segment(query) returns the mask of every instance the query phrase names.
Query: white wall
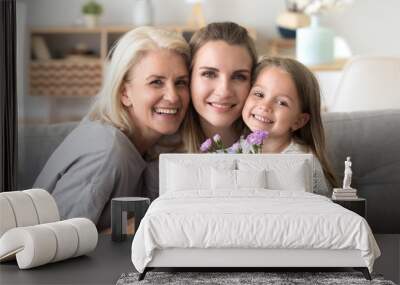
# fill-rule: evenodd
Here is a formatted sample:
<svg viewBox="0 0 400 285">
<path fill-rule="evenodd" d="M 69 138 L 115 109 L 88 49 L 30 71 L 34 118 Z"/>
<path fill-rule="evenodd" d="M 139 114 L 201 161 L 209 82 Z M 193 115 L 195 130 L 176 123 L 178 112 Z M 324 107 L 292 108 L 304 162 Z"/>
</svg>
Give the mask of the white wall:
<svg viewBox="0 0 400 285">
<path fill-rule="evenodd" d="M 323 16 L 323 22 L 335 30 L 337 34 L 344 37 L 349 43 L 354 53 L 361 54 L 400 55 L 400 39 L 398 29 L 400 25 L 400 0 L 354 0 L 352 5 L 341 11 L 333 11 Z M 208 22 L 228 20 L 235 21 L 256 28 L 261 39 L 277 35 L 275 27 L 275 20 L 278 14 L 284 10 L 284 0 L 205 0 L 204 7 L 205 17 Z M 28 4 L 28 23 L 34 26 L 65 25 L 70 25 L 78 22 L 81 17 L 80 9 L 85 0 L 19 0 Z M 185 0 L 152 0 L 155 8 L 155 24 L 184 24 L 190 14 L 190 7 Z M 104 13 L 102 19 L 102 24 L 130 24 L 132 17 L 135 0 L 96 0 L 104 6 Z"/>
<path fill-rule="evenodd" d="M 332 11 L 322 17 L 322 23 L 334 29 L 337 35 L 344 37 L 349 44 L 354 54 L 395 55 L 400 57 L 400 38 L 398 30 L 400 26 L 400 0 L 354 0 L 353 4 L 340 11 Z M 284 0 L 204 0 L 204 11 L 207 22 L 218 21 L 234 21 L 256 29 L 259 38 L 258 45 L 260 50 L 265 49 L 265 39 L 277 36 L 275 21 L 278 15 L 285 9 Z M 29 26 L 70 26 L 82 23 L 81 6 L 88 0 L 17 0 L 17 2 L 25 3 L 27 7 L 27 22 Z M 31 96 L 25 95 L 24 106 L 20 107 L 20 112 L 34 121 L 45 121 L 55 113 L 62 117 L 67 116 L 79 117 L 79 112 L 84 115 L 91 101 L 87 98 L 66 98 L 62 99 Z M 185 24 L 190 14 L 190 5 L 184 0 L 152 0 L 154 7 L 156 25 L 171 24 Z M 103 5 L 104 11 L 100 22 L 105 25 L 128 25 L 132 23 L 132 17 L 135 0 L 95 0 Z M 319 75 L 325 100 L 330 101 L 341 75 L 335 74 L 333 82 L 330 74 Z M 26 43 L 27 57 L 29 48 L 29 32 L 26 32 Z M 27 87 L 19 88 L 20 93 L 26 93 Z M 24 21 L 20 20 L 17 24 L 22 25 Z M 70 110 L 74 110 L 74 114 L 69 114 Z"/>
</svg>

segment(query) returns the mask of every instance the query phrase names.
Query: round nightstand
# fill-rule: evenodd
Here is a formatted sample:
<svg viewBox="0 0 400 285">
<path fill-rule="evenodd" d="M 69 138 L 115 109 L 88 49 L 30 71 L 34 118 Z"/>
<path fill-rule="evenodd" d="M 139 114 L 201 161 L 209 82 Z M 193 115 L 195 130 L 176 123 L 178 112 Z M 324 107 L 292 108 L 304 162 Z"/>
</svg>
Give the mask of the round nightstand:
<svg viewBox="0 0 400 285">
<path fill-rule="evenodd" d="M 367 216 L 366 199 L 362 198 L 357 198 L 355 199 L 332 199 L 333 202 L 338 204 L 345 208 L 350 210 L 365 218 L 366 220 Z"/>
<path fill-rule="evenodd" d="M 150 199 L 142 197 L 120 197 L 116 198 L 113 198 L 111 202 L 111 217 L 112 239 L 114 241 L 122 241 L 126 239 L 127 235 L 126 230 L 128 213 L 133 213 L 135 218 L 135 231 L 139 226 L 140 222 L 144 216 L 150 204 Z"/>
</svg>

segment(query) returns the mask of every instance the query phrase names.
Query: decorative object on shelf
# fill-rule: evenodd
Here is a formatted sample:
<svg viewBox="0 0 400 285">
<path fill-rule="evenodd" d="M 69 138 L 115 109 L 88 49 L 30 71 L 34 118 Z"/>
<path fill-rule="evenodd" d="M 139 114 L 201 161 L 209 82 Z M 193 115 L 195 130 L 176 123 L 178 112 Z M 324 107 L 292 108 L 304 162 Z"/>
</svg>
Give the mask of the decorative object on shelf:
<svg viewBox="0 0 400 285">
<path fill-rule="evenodd" d="M 134 0 L 133 15 L 133 23 L 135 26 L 139 26 L 152 25 L 154 21 L 154 16 L 153 5 L 151 0 Z"/>
<path fill-rule="evenodd" d="M 61 60 L 39 61 L 32 61 L 30 65 L 30 88 L 32 95 L 39 95 L 50 96 L 56 94 L 59 96 L 95 96 L 101 87 L 102 79 L 102 62 L 96 58 L 81 57 L 79 60 L 70 58 Z"/>
<path fill-rule="evenodd" d="M 339 8 L 351 3 L 351 0 L 292 0 L 292 2 L 296 4 L 296 8 L 311 16 L 311 25 L 308 27 L 299 28 L 296 33 L 297 34 L 296 41 L 296 58 L 305 65 L 315 65 L 329 63 L 334 61 L 334 32 L 328 28 L 320 25 L 320 17 L 323 12 Z"/>
<path fill-rule="evenodd" d="M 301 28 L 297 30 L 296 46 L 296 58 L 301 62 L 306 65 L 315 65 L 333 62 L 334 60 L 334 35 L 333 31 L 327 28 L 319 26 L 320 17 L 316 15 L 311 15 L 311 26 L 305 28 Z"/>
<path fill-rule="evenodd" d="M 297 2 L 292 0 L 286 0 L 286 10 L 278 16 L 277 21 L 277 26 L 279 33 L 283 38 L 292 39 L 296 38 L 296 31 L 298 28 L 305 27 L 310 25 L 310 19 L 308 15 L 303 12 L 300 8 L 301 8 Z"/>
<path fill-rule="evenodd" d="M 351 170 L 352 163 L 349 156 L 347 156 L 345 163 L 344 161 L 345 166 L 343 184 L 342 188 L 334 188 L 333 190 L 332 199 L 345 199 L 343 200 L 350 199 L 356 199 L 358 198 L 357 193 L 357 189 L 355 189 L 351 187 L 352 174 L 352 168 Z"/>
<path fill-rule="evenodd" d="M 41 36 L 35 36 L 33 37 L 32 38 L 32 49 L 33 55 L 36 60 L 47 60 L 51 59 L 51 56 L 47 45 L 43 37 Z"/>
<path fill-rule="evenodd" d="M 97 26 L 98 24 L 99 18 L 103 11 L 103 10 L 102 6 L 98 3 L 92 0 L 91 0 L 82 6 L 82 13 L 84 14 L 85 22 L 86 26 L 89 28 L 93 28 Z"/>
<path fill-rule="evenodd" d="M 206 25 L 206 23 L 205 18 L 203 13 L 202 4 L 203 0 L 186 0 L 186 2 L 192 5 L 192 10 L 190 18 L 188 20 L 188 26 L 193 27 L 200 28 Z"/>
</svg>

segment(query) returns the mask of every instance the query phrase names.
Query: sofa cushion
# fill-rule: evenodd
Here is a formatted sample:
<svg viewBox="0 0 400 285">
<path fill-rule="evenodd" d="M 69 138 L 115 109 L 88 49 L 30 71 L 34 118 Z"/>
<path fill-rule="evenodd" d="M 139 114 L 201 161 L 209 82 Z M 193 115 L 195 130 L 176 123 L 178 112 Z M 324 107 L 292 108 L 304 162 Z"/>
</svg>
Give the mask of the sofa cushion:
<svg viewBox="0 0 400 285">
<path fill-rule="evenodd" d="M 374 233 L 400 233 L 400 209 L 399 205 L 400 195 L 400 110 L 386 110 L 382 111 L 368 111 L 345 113 L 323 113 L 323 121 L 326 135 L 328 155 L 340 183 L 343 181 L 344 165 L 347 156 L 351 156 L 353 173 L 352 182 L 352 187 L 358 189 L 358 195 L 367 199 L 367 219 Z"/>
<path fill-rule="evenodd" d="M 18 131 L 18 173 L 17 175 L 18 189 L 26 189 L 31 188 L 36 178 L 53 152 L 71 131 L 77 126 L 78 122 L 70 122 L 65 123 L 46 125 L 20 125 Z"/>
</svg>

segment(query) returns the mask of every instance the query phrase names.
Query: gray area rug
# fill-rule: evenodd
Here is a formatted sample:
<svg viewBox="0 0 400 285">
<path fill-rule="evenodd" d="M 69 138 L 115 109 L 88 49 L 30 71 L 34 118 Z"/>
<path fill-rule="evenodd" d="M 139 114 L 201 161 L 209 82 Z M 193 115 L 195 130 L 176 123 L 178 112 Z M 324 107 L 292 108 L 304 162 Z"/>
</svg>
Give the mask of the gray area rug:
<svg viewBox="0 0 400 285">
<path fill-rule="evenodd" d="M 215 285 L 220 284 L 226 285 L 239 284 L 260 284 L 275 285 L 320 284 L 335 285 L 356 284 L 354 285 L 363 284 L 395 285 L 393 281 L 384 280 L 381 275 L 372 275 L 373 281 L 366 280 L 361 272 L 148 272 L 144 280 L 138 281 L 139 273 L 132 273 L 122 274 L 116 284 L 118 285 L 149 284 L 155 284 L 159 285 L 168 284 L 176 285 L 191 284 L 211 284 Z"/>
</svg>

